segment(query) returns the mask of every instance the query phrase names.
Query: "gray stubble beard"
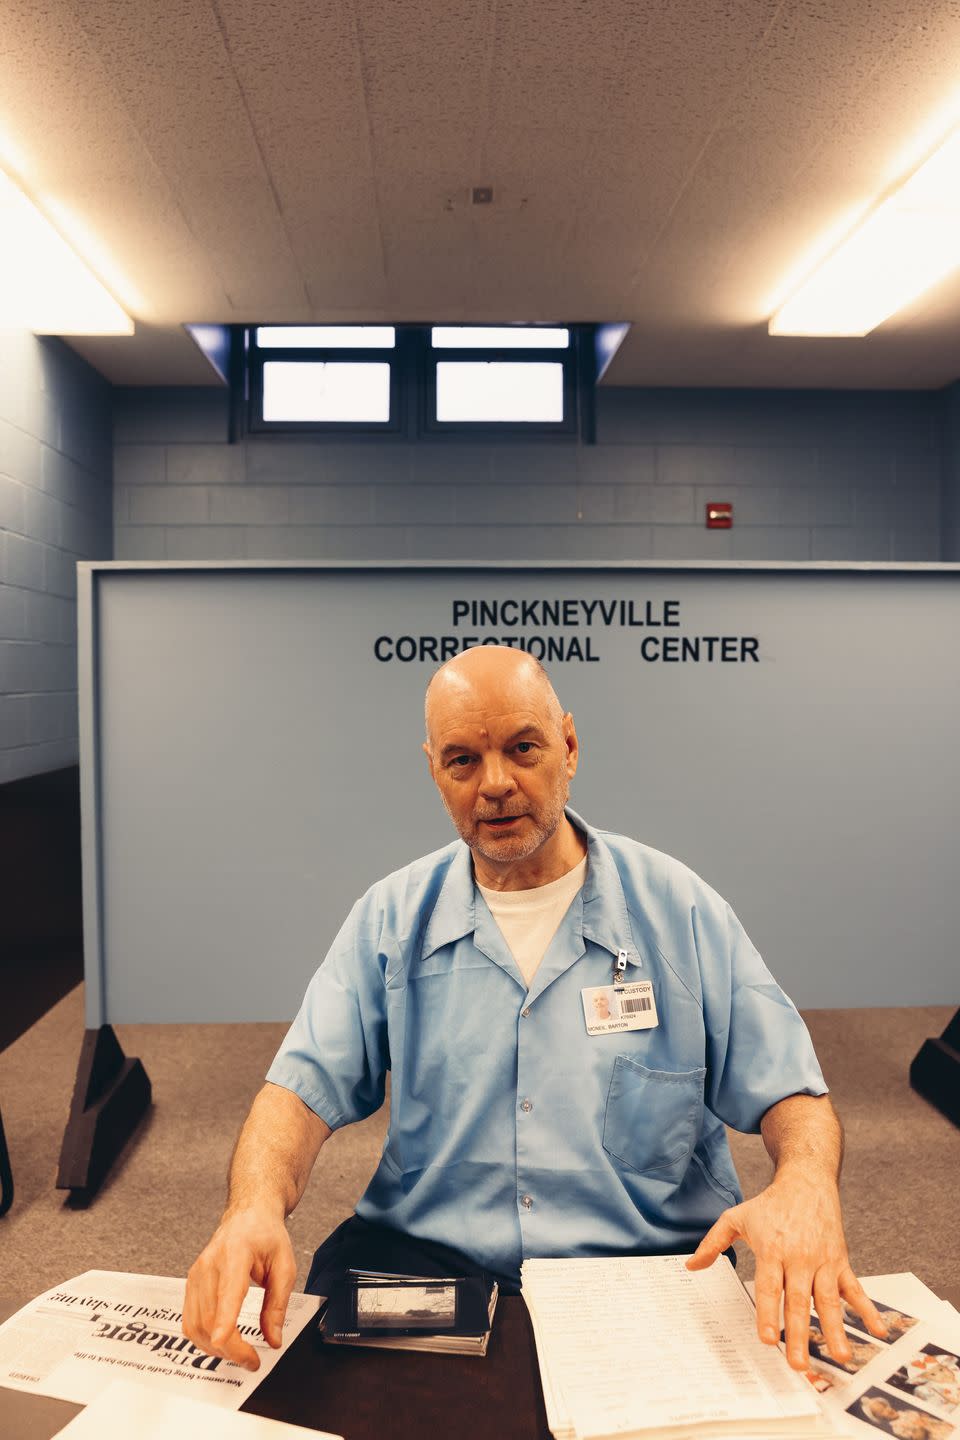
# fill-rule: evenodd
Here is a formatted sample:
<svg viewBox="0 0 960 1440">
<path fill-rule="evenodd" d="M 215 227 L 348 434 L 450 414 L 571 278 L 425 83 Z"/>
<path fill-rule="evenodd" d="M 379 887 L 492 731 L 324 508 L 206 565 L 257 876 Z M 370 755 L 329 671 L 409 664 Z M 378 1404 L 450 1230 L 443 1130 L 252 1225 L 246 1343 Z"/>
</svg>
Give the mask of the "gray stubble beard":
<svg viewBox="0 0 960 1440">
<path fill-rule="evenodd" d="M 441 797 L 448 815 L 461 837 L 471 850 L 493 863 L 514 862 L 525 860 L 532 855 L 555 834 L 563 818 L 567 797 L 560 786 L 546 823 L 534 822 L 534 833 L 519 851 L 504 855 L 502 850 L 485 848 L 480 831 L 480 822 L 476 822 L 469 833 L 465 833 L 455 819 L 441 791 Z"/>
</svg>

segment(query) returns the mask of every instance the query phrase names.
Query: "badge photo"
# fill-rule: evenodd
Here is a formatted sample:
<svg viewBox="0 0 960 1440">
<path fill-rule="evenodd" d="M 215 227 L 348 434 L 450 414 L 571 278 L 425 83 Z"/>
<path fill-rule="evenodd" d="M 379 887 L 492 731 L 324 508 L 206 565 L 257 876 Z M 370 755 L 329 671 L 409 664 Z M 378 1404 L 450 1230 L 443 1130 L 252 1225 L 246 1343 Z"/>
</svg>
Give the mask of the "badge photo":
<svg viewBox="0 0 960 1440">
<path fill-rule="evenodd" d="M 586 987 L 580 991 L 587 1034 L 598 1035 L 652 1028 L 658 1025 L 652 982 L 642 981 L 626 985 Z"/>
</svg>

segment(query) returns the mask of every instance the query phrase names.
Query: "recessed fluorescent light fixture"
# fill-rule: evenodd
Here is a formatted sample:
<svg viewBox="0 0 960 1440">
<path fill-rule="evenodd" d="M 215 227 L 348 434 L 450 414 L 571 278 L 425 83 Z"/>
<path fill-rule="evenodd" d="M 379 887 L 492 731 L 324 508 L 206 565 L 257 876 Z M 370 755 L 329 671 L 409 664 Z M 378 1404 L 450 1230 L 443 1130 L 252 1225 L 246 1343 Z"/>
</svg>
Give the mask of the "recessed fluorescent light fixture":
<svg viewBox="0 0 960 1440">
<path fill-rule="evenodd" d="M 6 325 L 18 325 L 39 334 L 71 335 L 134 334 L 133 320 L 17 185 L 0 170 L 0 317 Z"/>
<path fill-rule="evenodd" d="M 107 248 L 79 215 L 51 196 L 44 195 L 39 198 L 41 211 L 68 246 L 91 268 L 109 293 L 127 313 L 132 312 L 147 320 L 147 304 L 126 275 L 122 273 Z"/>
<path fill-rule="evenodd" d="M 768 326 L 770 335 L 863 336 L 946 277 L 960 262 L 960 131 L 956 132 L 898 189 L 881 202 L 819 266 L 774 314 Z"/>
</svg>

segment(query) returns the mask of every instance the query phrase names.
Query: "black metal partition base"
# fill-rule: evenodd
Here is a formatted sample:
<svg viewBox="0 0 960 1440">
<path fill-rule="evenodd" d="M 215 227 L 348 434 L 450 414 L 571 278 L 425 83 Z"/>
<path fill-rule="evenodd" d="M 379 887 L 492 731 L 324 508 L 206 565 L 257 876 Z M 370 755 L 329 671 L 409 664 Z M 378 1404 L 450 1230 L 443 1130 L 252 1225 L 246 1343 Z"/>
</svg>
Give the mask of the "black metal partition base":
<svg viewBox="0 0 960 1440">
<path fill-rule="evenodd" d="M 12 1205 L 14 1196 L 14 1184 L 8 1148 L 2 1122 L 2 1116 L 0 1116 L 0 1217 L 6 1214 Z"/>
<path fill-rule="evenodd" d="M 75 1088 L 61 1152 L 57 1188 L 70 1190 L 76 1200 L 85 1201 L 93 1197 L 117 1157 L 151 1104 L 151 1083 L 140 1060 L 126 1057 L 111 1026 L 105 1024 L 98 1029 L 87 1029 L 82 1044 Z"/>
<path fill-rule="evenodd" d="M 926 1040 L 910 1066 L 910 1085 L 956 1125 L 960 1127 L 960 1008 L 939 1037 Z"/>
</svg>

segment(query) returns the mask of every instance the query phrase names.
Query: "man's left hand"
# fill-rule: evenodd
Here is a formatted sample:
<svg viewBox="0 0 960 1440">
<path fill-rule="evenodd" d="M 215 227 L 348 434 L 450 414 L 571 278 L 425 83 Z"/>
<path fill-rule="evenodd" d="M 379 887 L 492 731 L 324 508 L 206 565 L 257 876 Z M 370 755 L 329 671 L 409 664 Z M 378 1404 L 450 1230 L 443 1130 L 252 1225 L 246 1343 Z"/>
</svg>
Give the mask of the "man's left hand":
<svg viewBox="0 0 960 1440">
<path fill-rule="evenodd" d="M 782 1296 L 787 1360 L 795 1370 L 809 1369 L 810 1300 L 812 1296 L 829 1353 L 841 1365 L 851 1361 L 852 1351 L 843 1327 L 841 1298 L 860 1316 L 871 1334 L 884 1339 L 887 1333 L 876 1309 L 850 1267 L 844 1235 L 838 1189 L 831 1176 L 812 1177 L 799 1170 L 779 1172 L 771 1184 L 757 1196 L 725 1211 L 704 1237 L 686 1268 L 694 1270 L 707 1268 L 737 1239 L 751 1246 L 756 1258 L 755 1294 L 758 1337 L 766 1344 L 779 1343 Z"/>
</svg>

